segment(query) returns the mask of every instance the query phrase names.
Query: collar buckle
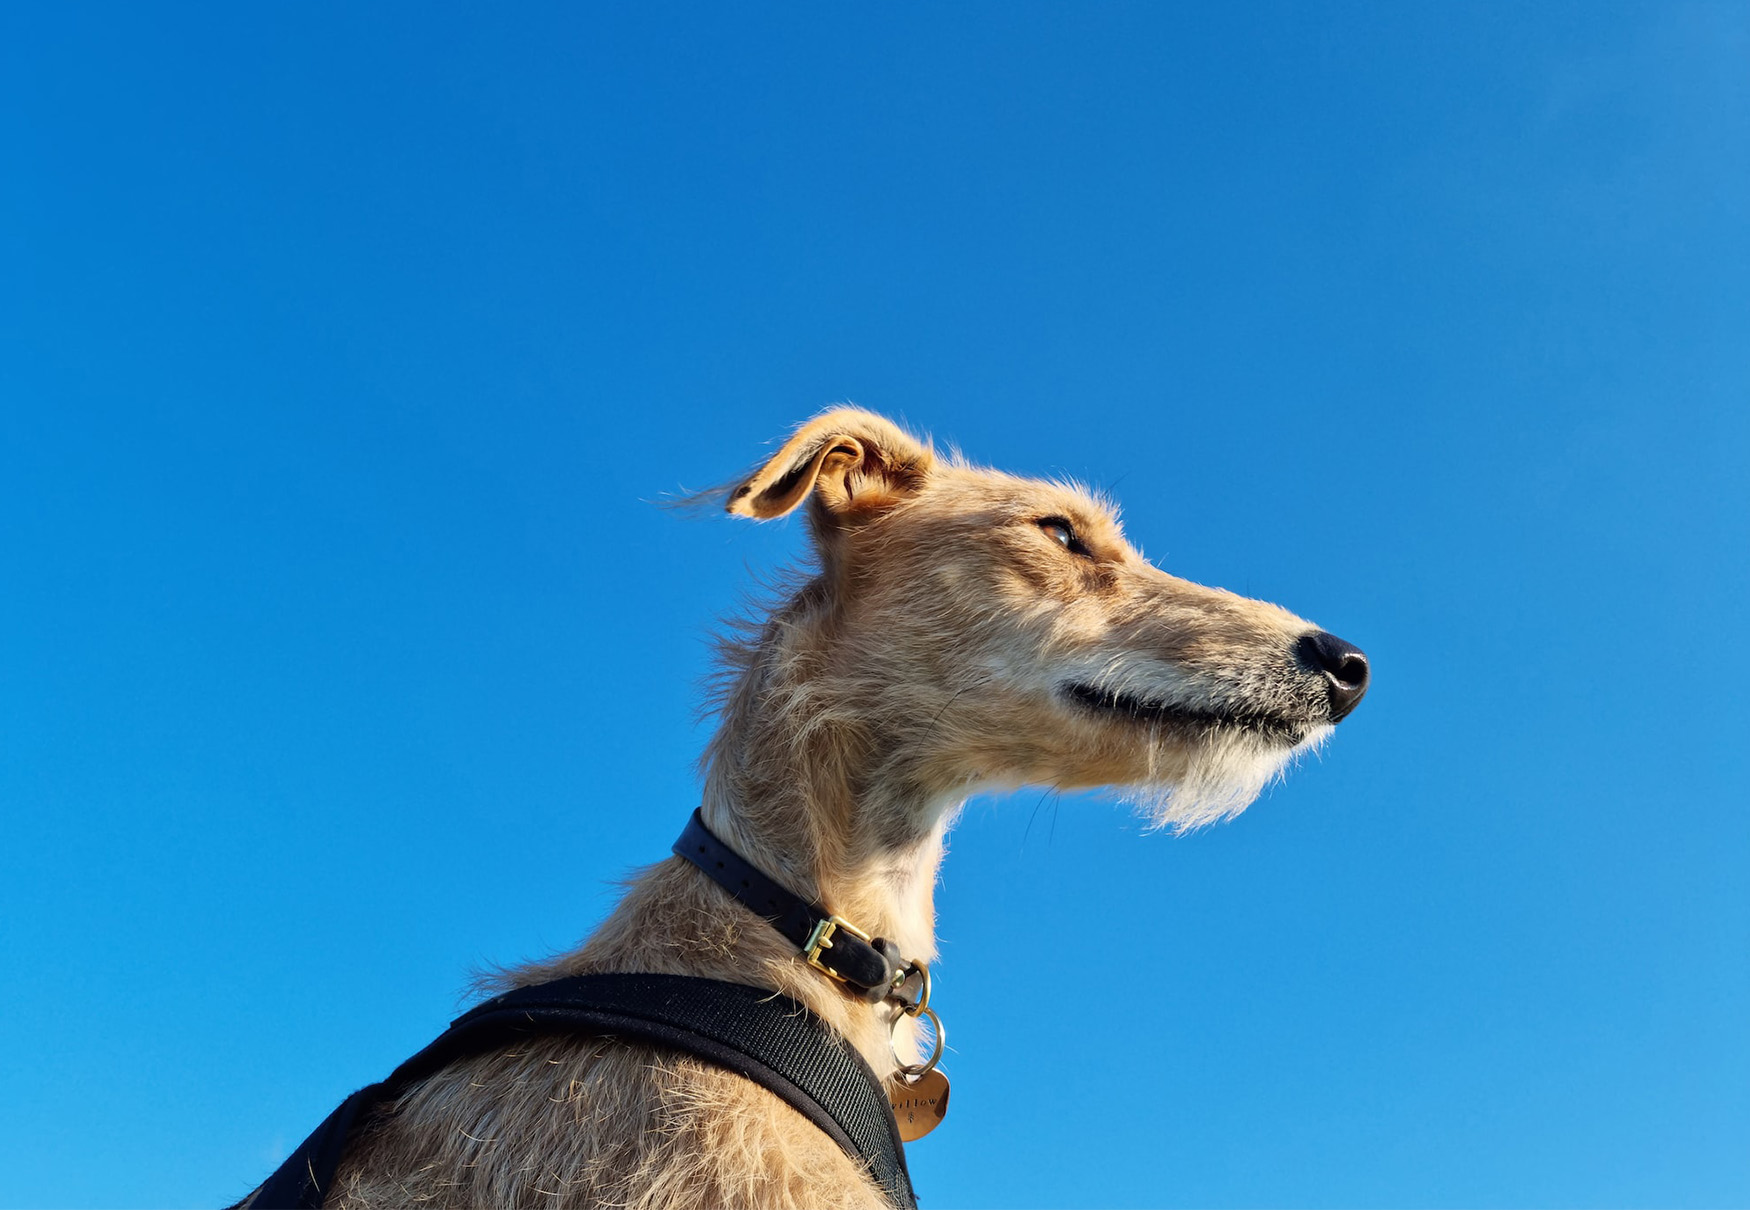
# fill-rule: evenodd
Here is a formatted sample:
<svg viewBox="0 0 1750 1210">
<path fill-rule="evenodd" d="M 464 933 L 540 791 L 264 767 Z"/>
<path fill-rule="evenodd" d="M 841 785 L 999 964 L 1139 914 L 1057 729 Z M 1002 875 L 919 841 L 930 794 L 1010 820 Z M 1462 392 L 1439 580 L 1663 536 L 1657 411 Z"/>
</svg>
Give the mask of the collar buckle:
<svg viewBox="0 0 1750 1210">
<path fill-rule="evenodd" d="M 802 954 L 809 965 L 842 983 L 848 982 L 845 977 L 820 960 L 822 950 L 833 948 L 832 937 L 841 930 L 866 943 L 873 943 L 871 936 L 844 919 L 836 915 L 828 915 L 817 922 L 802 947 Z"/>
</svg>

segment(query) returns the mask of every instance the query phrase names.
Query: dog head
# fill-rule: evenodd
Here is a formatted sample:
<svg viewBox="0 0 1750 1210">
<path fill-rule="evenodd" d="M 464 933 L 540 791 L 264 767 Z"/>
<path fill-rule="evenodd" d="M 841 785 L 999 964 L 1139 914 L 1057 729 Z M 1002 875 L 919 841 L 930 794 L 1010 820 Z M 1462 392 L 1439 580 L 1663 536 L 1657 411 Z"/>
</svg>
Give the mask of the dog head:
<svg viewBox="0 0 1750 1210">
<path fill-rule="evenodd" d="M 885 419 L 857 409 L 839 409 L 804 424 L 766 464 L 728 491 L 730 513 L 765 520 L 806 507 L 821 573 L 776 616 L 763 641 L 779 650 L 765 675 L 789 677 L 780 691 L 854 733 L 870 762 L 911 783 L 920 796 L 942 798 L 996 786 L 1117 787 L 1146 806 L 1158 822 L 1185 829 L 1238 813 L 1299 752 L 1321 741 L 1358 703 L 1368 684 L 1368 662 L 1359 650 L 1275 605 L 1187 582 L 1153 566 L 1126 541 L 1113 507 L 1079 486 L 1007 475 L 940 455 Z"/>
</svg>

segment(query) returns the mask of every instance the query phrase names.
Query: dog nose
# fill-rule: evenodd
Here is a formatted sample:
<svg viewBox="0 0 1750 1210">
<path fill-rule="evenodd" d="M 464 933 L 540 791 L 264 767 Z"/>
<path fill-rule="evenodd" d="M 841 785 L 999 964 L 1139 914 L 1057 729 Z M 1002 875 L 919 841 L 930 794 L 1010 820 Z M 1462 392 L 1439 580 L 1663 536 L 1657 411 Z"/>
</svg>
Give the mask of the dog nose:
<svg viewBox="0 0 1750 1210">
<path fill-rule="evenodd" d="M 1366 657 L 1359 648 L 1327 632 L 1318 631 L 1302 636 L 1295 644 L 1295 654 L 1298 662 L 1310 671 L 1322 673 L 1327 683 L 1331 723 L 1339 722 L 1355 708 L 1365 693 L 1369 682 L 1369 666 Z"/>
</svg>

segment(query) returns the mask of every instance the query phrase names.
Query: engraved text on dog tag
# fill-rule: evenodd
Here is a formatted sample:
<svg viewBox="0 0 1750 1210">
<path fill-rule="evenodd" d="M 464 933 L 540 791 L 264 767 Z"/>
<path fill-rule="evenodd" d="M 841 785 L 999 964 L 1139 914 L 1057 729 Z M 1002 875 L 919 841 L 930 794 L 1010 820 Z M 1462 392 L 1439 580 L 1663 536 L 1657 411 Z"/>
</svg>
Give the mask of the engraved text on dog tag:
<svg viewBox="0 0 1750 1210">
<path fill-rule="evenodd" d="M 888 1085 L 890 1101 L 894 1110 L 901 1139 L 907 1143 L 929 1134 L 944 1118 L 949 1102 L 949 1083 L 945 1074 L 937 1068 L 924 1074 L 908 1085 L 897 1078 Z"/>
</svg>

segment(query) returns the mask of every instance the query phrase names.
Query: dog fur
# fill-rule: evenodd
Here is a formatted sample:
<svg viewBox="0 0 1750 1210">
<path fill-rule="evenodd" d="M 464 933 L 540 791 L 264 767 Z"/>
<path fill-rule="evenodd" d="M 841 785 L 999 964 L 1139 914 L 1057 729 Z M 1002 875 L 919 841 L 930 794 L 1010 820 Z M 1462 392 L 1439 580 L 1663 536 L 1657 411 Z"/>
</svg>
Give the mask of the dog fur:
<svg viewBox="0 0 1750 1210">
<path fill-rule="evenodd" d="M 921 961 L 935 956 L 932 894 L 947 828 L 969 794 L 1020 785 L 1126 788 L 1163 825 L 1192 828 L 1241 811 L 1294 754 L 1323 739 L 1337 716 L 1326 676 L 1295 653 L 1314 626 L 1278 607 L 1179 580 L 1150 565 L 1125 541 L 1112 508 L 1076 485 L 1013 477 L 940 454 L 881 417 L 847 407 L 806 422 L 766 463 L 725 493 L 729 513 L 762 521 L 806 509 L 816 562 L 770 609 L 725 644 L 717 731 L 703 758 L 703 816 L 715 832 L 772 875 Z M 350 1210 L 421 1206 L 858 1208 L 885 1206 L 877 1187 L 826 1135 L 761 1087 L 692 1058 L 616 1041 L 546 1038 L 458 1063 L 384 1108 L 355 1139 L 326 1204 Z M 884 1080 L 895 1079 L 891 1006 L 866 1004 L 807 966 L 778 935 L 689 865 L 672 857 L 640 872 L 606 922 L 575 952 L 508 972 L 501 987 L 597 971 L 684 973 L 761 985 L 801 1000 L 847 1036 Z M 897 1035 L 901 1050 L 916 1051 L 907 1017 Z"/>
</svg>

